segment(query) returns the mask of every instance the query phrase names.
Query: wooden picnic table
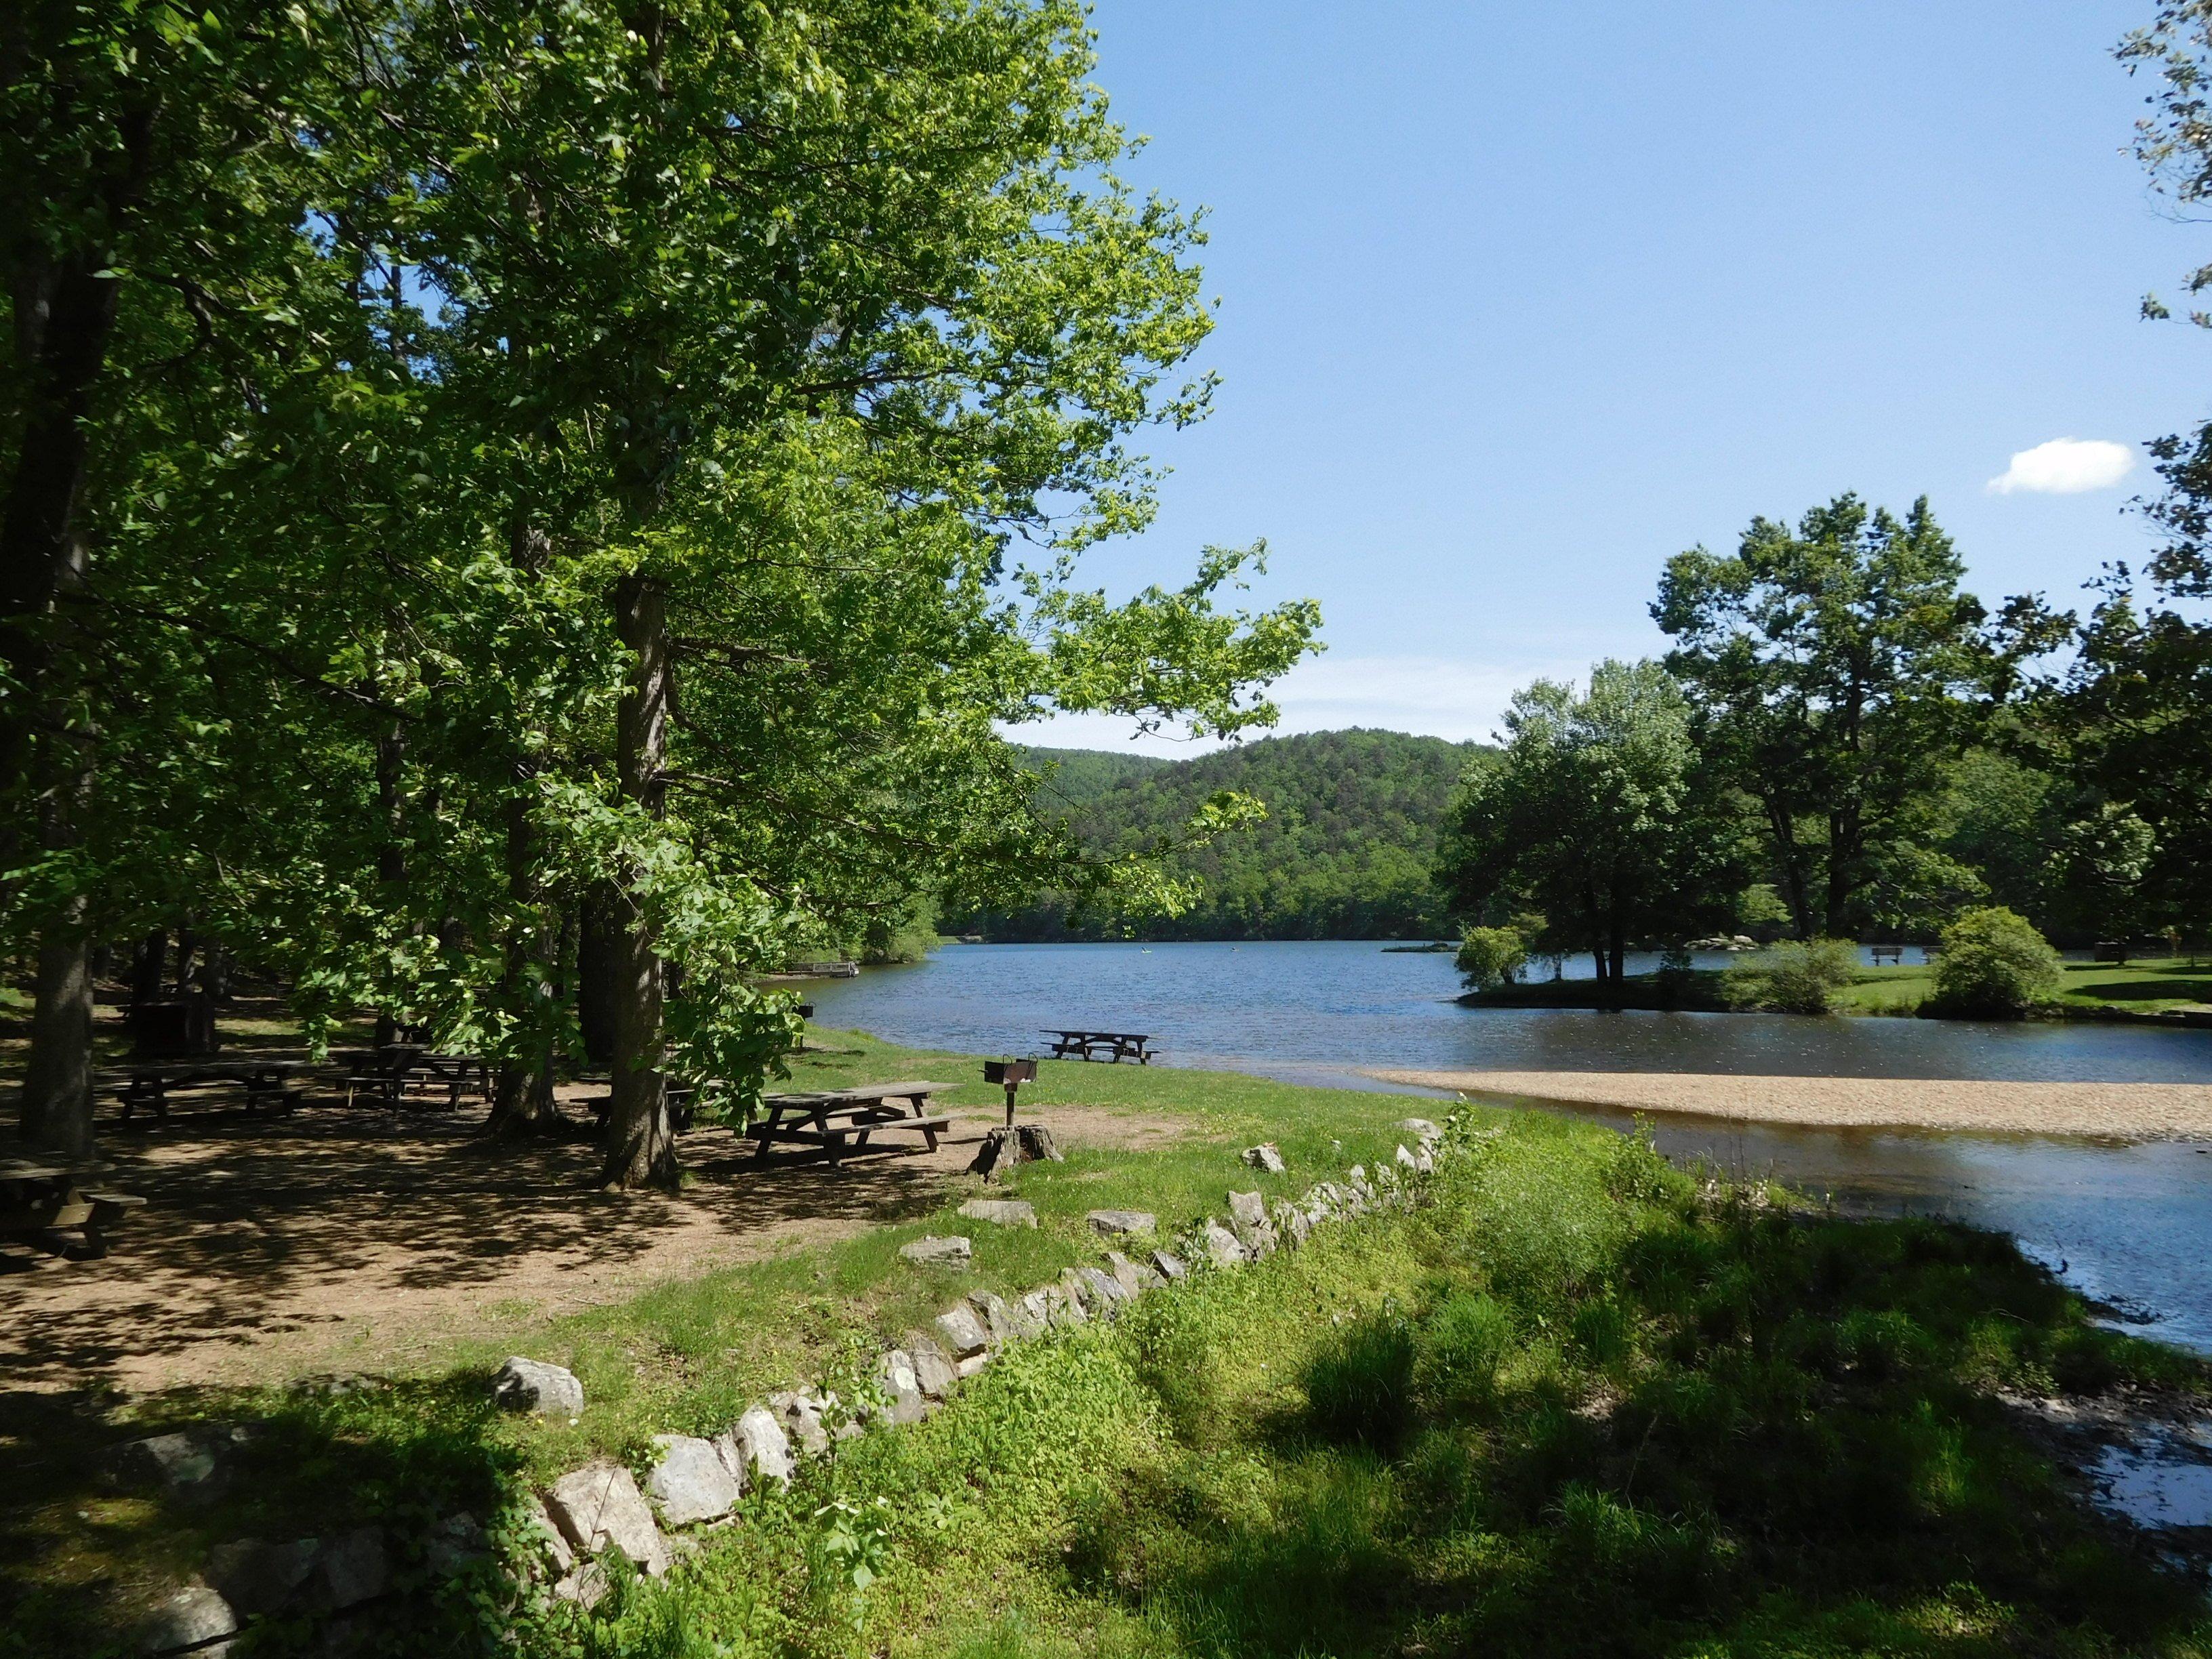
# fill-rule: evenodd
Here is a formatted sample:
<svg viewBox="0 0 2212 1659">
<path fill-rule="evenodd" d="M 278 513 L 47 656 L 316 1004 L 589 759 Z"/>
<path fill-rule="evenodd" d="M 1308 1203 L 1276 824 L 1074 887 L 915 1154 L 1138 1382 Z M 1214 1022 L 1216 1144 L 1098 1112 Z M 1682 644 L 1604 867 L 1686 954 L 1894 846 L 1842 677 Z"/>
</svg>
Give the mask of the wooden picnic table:
<svg viewBox="0 0 2212 1659">
<path fill-rule="evenodd" d="M 1151 1035 L 1095 1030 L 1045 1028 L 1044 1034 L 1054 1039 L 1052 1051 L 1054 1057 L 1077 1057 L 1087 1061 L 1102 1058 L 1116 1063 L 1124 1059 L 1133 1059 L 1144 1065 L 1157 1054 Z"/>
<path fill-rule="evenodd" d="M 921 1133 L 929 1152 L 937 1150 L 939 1133 L 950 1123 L 950 1115 L 928 1112 L 929 1096 L 953 1085 L 922 1081 L 899 1081 L 836 1090 L 767 1096 L 763 1100 L 764 1114 L 751 1128 L 758 1141 L 757 1159 L 765 1160 L 778 1142 L 821 1147 L 833 1165 L 848 1152 L 865 1149 L 874 1134 L 896 1131 Z"/>
<path fill-rule="evenodd" d="M 93 1186 L 92 1180 L 112 1166 L 96 1162 L 41 1162 L 32 1159 L 0 1159 L 0 1235 L 25 1236 L 73 1231 L 80 1237 L 83 1254 L 97 1256 L 106 1253 L 108 1231 L 131 1212 L 145 1205 L 143 1197 Z"/>
<path fill-rule="evenodd" d="M 249 1113 L 264 1109 L 288 1114 L 300 1101 L 305 1076 L 314 1069 L 305 1059 L 230 1059 L 130 1065 L 100 1075 L 101 1085 L 117 1093 L 122 1103 L 122 1121 L 127 1124 L 138 1107 L 149 1107 L 159 1119 L 167 1119 L 170 1090 L 222 1082 L 242 1086 Z"/>
<path fill-rule="evenodd" d="M 472 1088 L 483 1097 L 489 1094 L 489 1066 L 481 1056 L 434 1052 L 417 1043 L 394 1043 L 376 1048 L 341 1051 L 337 1056 L 346 1067 L 347 1104 L 351 1105 L 358 1094 L 366 1092 L 395 1107 L 404 1103 L 410 1082 L 420 1079 L 432 1090 L 441 1084 L 447 1089 L 447 1109 L 458 1109 L 463 1093 Z"/>
</svg>

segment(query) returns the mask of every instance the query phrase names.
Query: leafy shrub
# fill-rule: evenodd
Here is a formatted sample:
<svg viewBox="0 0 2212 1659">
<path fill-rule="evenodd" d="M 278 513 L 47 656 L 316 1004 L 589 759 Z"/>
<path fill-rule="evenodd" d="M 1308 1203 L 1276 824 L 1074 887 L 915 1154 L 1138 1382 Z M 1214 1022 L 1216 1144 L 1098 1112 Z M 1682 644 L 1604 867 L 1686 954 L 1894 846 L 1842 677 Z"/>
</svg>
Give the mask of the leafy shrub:
<svg viewBox="0 0 2212 1659">
<path fill-rule="evenodd" d="M 1413 1378 L 1414 1391 L 1425 1409 L 1441 1415 L 1487 1405 L 1493 1395 L 1498 1371 L 1515 1344 L 1513 1322 L 1507 1310 L 1488 1296 L 1461 1291 L 1446 1298 L 1425 1322 L 1416 1334 Z"/>
<path fill-rule="evenodd" d="M 1750 961 L 1731 966 L 1723 974 L 1723 990 L 1732 1005 L 1771 1011 L 1820 1015 L 1832 1012 L 1835 994 L 1854 983 L 1858 968 L 1857 946 L 1853 941 L 1822 939 L 1808 942 L 1790 941 L 1773 946 Z"/>
<path fill-rule="evenodd" d="M 1510 928 L 1478 927 L 1468 930 L 1457 953 L 1456 965 L 1469 989 L 1487 989 L 1516 981 L 1528 960 L 1526 941 L 1518 931 Z"/>
<path fill-rule="evenodd" d="M 1382 1451 L 1395 1448 L 1409 1424 L 1415 1353 L 1408 1322 L 1401 1316 L 1386 1314 L 1364 1319 L 1346 1328 L 1335 1340 L 1322 1346 L 1309 1361 L 1304 1379 L 1311 1424 L 1317 1432 L 1335 1442 L 1362 1443 Z"/>
<path fill-rule="evenodd" d="M 2027 920 L 2005 907 L 1987 907 L 1966 910 L 1942 933 L 1936 973 L 1935 1005 L 1943 1012 L 2014 1018 L 2056 999 L 2063 983 L 2060 956 Z"/>
</svg>

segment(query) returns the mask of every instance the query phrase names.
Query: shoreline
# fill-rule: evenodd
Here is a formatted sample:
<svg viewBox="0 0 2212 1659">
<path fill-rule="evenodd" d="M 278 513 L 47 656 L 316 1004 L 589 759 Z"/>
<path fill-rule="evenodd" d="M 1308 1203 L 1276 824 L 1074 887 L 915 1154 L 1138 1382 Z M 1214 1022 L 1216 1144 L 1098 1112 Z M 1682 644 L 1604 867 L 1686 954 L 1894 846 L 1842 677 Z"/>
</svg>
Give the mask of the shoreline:
<svg viewBox="0 0 2212 1659">
<path fill-rule="evenodd" d="M 2212 1085 L 2157 1083 L 2016 1082 L 1687 1073 L 1368 1068 L 1363 1073 L 1382 1081 L 1474 1094 L 1494 1095 L 1721 1120 L 1759 1121 L 1810 1127 L 1908 1129 L 2080 1136 L 2137 1140 L 2212 1139 Z"/>
</svg>

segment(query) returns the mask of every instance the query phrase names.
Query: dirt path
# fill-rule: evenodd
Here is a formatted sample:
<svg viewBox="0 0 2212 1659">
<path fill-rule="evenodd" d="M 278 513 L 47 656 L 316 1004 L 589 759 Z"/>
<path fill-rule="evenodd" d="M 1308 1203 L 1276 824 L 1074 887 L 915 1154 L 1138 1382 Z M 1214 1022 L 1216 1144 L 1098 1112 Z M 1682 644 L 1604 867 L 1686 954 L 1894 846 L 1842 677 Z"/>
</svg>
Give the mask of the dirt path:
<svg viewBox="0 0 2212 1659">
<path fill-rule="evenodd" d="M 2212 1085 L 1963 1081 L 1632 1073 L 1389 1070 L 1367 1073 L 1385 1081 L 1474 1093 L 1492 1093 L 1659 1112 L 1827 1127 L 1905 1127 L 2163 1139 L 2212 1139 Z"/>
<path fill-rule="evenodd" d="M 679 1195 L 606 1195 L 590 1188 L 599 1150 L 584 1139 L 514 1145 L 484 1142 L 473 1133 L 481 1111 L 394 1113 L 311 1105 L 283 1121 L 183 1112 L 152 1133 L 106 1132 L 102 1144 L 117 1165 L 106 1183 L 149 1198 L 102 1261 L 71 1261 L 27 1249 L 0 1251 L 0 1373 L 11 1389 L 149 1392 L 178 1386 L 275 1380 L 337 1369 L 404 1370 L 462 1331 L 486 1336 L 552 1315 L 624 1297 L 655 1283 L 860 1231 L 934 1206 L 993 1118 L 981 1109 L 959 1115 L 935 1155 L 863 1156 L 832 1170 L 810 1151 L 757 1163 L 750 1145 L 719 1128 L 684 1135 L 682 1155 L 696 1180 Z M 1185 1132 L 1176 1120 L 1094 1109 L 1049 1108 L 1027 1115 L 1050 1125 L 1062 1143 L 1134 1146 L 1164 1144 Z"/>
</svg>

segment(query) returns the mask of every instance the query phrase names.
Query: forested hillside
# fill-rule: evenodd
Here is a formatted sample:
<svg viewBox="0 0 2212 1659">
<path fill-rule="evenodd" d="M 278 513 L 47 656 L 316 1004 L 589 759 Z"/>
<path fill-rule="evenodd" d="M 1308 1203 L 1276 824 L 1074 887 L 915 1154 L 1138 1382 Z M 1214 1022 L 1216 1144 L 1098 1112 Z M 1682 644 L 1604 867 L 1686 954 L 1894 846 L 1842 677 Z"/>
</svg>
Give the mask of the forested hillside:
<svg viewBox="0 0 2212 1659">
<path fill-rule="evenodd" d="M 1175 918 L 1072 914 L 1064 898 L 1049 893 L 1019 910 L 975 914 L 947 925 L 994 939 L 1350 938 L 1431 936 L 1446 927 L 1431 879 L 1438 830 L 1461 769 L 1474 745 L 1382 731 L 1353 730 L 1270 738 L 1183 762 L 1164 762 L 1088 750 L 1033 750 L 1042 803 L 1067 815 L 1090 846 L 1109 850 L 1173 834 L 1209 796 L 1224 789 L 1246 793 L 1267 804 L 1267 820 L 1173 860 L 1175 872 L 1200 882 L 1199 901 Z"/>
</svg>

